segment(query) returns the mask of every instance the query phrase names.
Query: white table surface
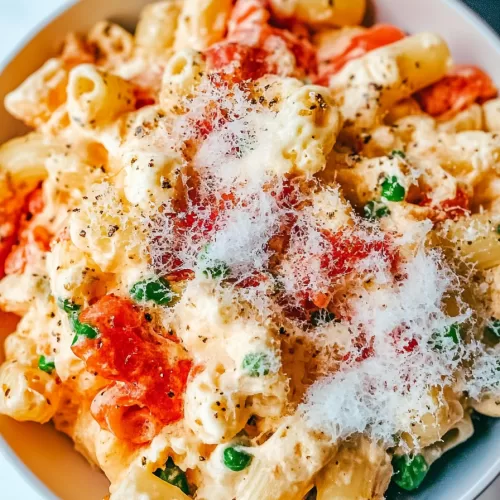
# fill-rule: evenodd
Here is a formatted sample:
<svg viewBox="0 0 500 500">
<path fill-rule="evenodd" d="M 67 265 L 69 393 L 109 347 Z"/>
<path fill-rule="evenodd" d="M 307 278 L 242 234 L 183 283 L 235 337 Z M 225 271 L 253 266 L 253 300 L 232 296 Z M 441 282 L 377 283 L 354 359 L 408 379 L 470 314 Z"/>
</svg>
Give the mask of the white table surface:
<svg viewBox="0 0 500 500">
<path fill-rule="evenodd" d="M 23 36 L 52 11 L 67 2 L 67 0 L 0 0 L 0 61 Z M 0 456 L 0 499 L 5 500 L 43 500 L 41 496 L 32 490 L 30 486 L 25 483 L 17 471 Z M 500 477 L 491 488 L 485 494 L 481 496 L 479 500 L 500 500 Z"/>
</svg>

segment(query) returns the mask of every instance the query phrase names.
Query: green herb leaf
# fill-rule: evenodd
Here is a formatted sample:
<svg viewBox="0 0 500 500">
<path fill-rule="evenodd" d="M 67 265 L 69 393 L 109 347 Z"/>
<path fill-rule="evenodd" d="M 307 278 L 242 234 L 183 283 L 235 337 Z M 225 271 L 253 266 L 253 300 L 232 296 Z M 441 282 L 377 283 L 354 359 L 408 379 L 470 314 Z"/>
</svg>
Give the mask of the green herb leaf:
<svg viewBox="0 0 500 500">
<path fill-rule="evenodd" d="M 326 309 L 319 310 L 311 312 L 310 320 L 313 326 L 319 326 L 323 324 L 329 323 L 335 320 L 335 315 L 331 312 Z"/>
<path fill-rule="evenodd" d="M 55 365 L 54 361 L 51 361 L 48 359 L 43 355 L 41 355 L 38 361 L 38 368 L 43 371 L 49 374 L 51 374 L 54 369 L 55 371 Z"/>
<path fill-rule="evenodd" d="M 364 207 L 364 216 L 371 220 L 378 219 L 389 215 L 390 211 L 388 207 L 382 203 L 374 201 L 369 201 Z"/>
<path fill-rule="evenodd" d="M 213 266 L 208 267 L 203 270 L 203 274 L 206 278 L 219 279 L 224 279 L 230 275 L 230 269 L 224 262 L 220 261 L 215 261 Z"/>
<path fill-rule="evenodd" d="M 184 494 L 189 495 L 190 494 L 189 487 L 187 479 L 185 472 L 176 465 L 175 464 L 171 457 L 169 457 L 166 463 L 164 468 L 158 468 L 153 474 L 161 479 L 166 482 L 180 489 Z"/>
<path fill-rule="evenodd" d="M 248 373 L 252 377 L 256 377 L 268 375 L 270 371 L 271 367 L 271 361 L 268 355 L 264 353 L 248 353 L 244 358 L 242 364 L 242 369 Z"/>
<path fill-rule="evenodd" d="M 402 159 L 406 159 L 406 154 L 401 150 L 393 150 L 390 155 L 392 157 L 397 157 L 395 156 L 402 158 Z"/>
<path fill-rule="evenodd" d="M 460 339 L 460 328 L 458 324 L 454 324 L 452 325 L 446 329 L 443 336 L 452 339 L 454 344 L 458 344 Z"/>
<path fill-rule="evenodd" d="M 83 337 L 90 339 L 94 339 L 99 335 L 99 331 L 95 328 L 88 324 L 81 323 L 79 319 L 81 307 L 80 305 L 76 304 L 68 299 L 63 299 L 59 298 L 57 301 L 59 308 L 67 313 L 72 330 L 75 334 L 71 345 L 75 344 Z"/>
<path fill-rule="evenodd" d="M 57 301 L 58 307 L 62 310 L 67 313 L 72 313 L 80 311 L 81 307 L 75 303 L 68 299 L 66 299 L 58 298 Z"/>
<path fill-rule="evenodd" d="M 80 340 L 83 338 L 91 339 L 95 339 L 99 334 L 98 329 L 90 325 L 85 323 L 81 323 L 77 318 L 71 318 L 70 321 L 72 325 L 73 330 L 75 333 L 75 337 L 73 338 L 72 345 L 76 344 Z"/>
<path fill-rule="evenodd" d="M 460 325 L 456 323 L 448 327 L 442 331 L 438 332 L 434 332 L 431 337 L 432 341 L 432 347 L 437 350 L 441 350 L 443 347 L 443 338 L 450 338 L 453 342 L 453 344 L 458 345 L 461 338 Z"/>
<path fill-rule="evenodd" d="M 429 466 L 422 455 L 416 455 L 412 457 L 405 455 L 403 456 L 394 456 L 392 462 L 394 473 L 392 480 L 401 488 L 407 491 L 412 491 L 418 488 L 422 483 L 429 469 Z"/>
<path fill-rule="evenodd" d="M 500 340 L 500 320 L 499 320 L 495 318 L 491 318 L 487 325 L 485 327 L 485 335 L 487 335 L 491 340 L 495 341 L 495 342 Z"/>
<path fill-rule="evenodd" d="M 233 471 L 239 471 L 243 470 L 249 466 L 252 460 L 252 456 L 249 454 L 241 450 L 237 450 L 237 449 L 233 447 L 229 447 L 224 450 L 223 455 L 223 462 L 225 466 L 229 469 Z"/>
<path fill-rule="evenodd" d="M 395 176 L 391 176 L 393 177 L 387 178 L 383 181 L 381 186 L 382 188 L 381 196 L 388 201 L 399 202 L 405 200 L 405 188 L 398 182 L 398 178 Z"/>
<path fill-rule="evenodd" d="M 171 290 L 168 280 L 161 277 L 156 277 L 140 281 L 134 284 L 130 290 L 131 297 L 137 302 L 153 302 L 159 305 L 167 305 L 172 302 L 175 294 Z"/>
</svg>

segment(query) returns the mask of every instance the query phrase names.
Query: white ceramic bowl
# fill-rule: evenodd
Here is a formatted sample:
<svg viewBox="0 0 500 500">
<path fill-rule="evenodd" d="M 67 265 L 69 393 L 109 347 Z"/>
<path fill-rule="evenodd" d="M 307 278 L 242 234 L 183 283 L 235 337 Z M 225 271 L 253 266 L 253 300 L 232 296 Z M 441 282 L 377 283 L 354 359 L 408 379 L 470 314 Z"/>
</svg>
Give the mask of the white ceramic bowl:
<svg viewBox="0 0 500 500">
<path fill-rule="evenodd" d="M 57 433 L 49 426 L 17 423 L 3 416 L 0 420 L 0 451 L 8 461 L 17 466 L 26 479 L 44 498 L 51 499 L 58 497 L 64 500 L 99 500 L 107 493 L 107 482 L 102 474 L 90 468 L 83 458 L 74 452 L 70 440 Z M 491 29 L 469 10 L 454 0 L 376 0 L 370 14 L 375 20 L 396 24 L 409 32 L 432 31 L 439 33 L 447 40 L 457 61 L 482 66 L 500 86 L 500 41 Z M 56 53 L 65 34 L 70 30 L 84 32 L 97 21 L 106 18 L 116 21 L 129 28 L 133 28 L 140 9 L 151 0 L 82 0 L 81 2 L 53 15 L 34 37 L 29 36 L 25 44 L 12 54 L 11 60 L 0 61 L 0 100 L 1 104 L 6 93 L 14 88 L 43 63 L 47 58 Z M 429 479 L 418 493 L 403 495 L 397 498 L 425 500 L 471 500 L 477 497 L 494 479 L 500 472 L 500 421 L 486 420 L 478 428 L 474 438 L 432 466 Z M 22 133 L 25 128 L 7 114 L 0 103 L 0 142 Z M 13 327 L 12 319 L 0 315 L 0 335 L 8 333 Z"/>
</svg>

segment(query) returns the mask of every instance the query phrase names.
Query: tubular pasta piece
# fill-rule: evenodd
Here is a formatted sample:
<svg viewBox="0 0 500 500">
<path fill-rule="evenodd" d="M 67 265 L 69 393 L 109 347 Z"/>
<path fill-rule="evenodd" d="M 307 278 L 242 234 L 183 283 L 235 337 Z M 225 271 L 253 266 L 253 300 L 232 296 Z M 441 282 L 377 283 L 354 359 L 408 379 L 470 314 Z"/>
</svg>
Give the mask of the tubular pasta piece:
<svg viewBox="0 0 500 500">
<path fill-rule="evenodd" d="M 284 103 L 275 120 L 276 131 L 278 135 L 280 152 L 283 160 L 283 167 L 277 165 L 277 169 L 289 172 L 297 172 L 310 176 L 324 169 L 326 164 L 326 158 L 333 148 L 341 123 L 340 115 L 329 92 L 321 86 L 306 85 L 291 94 Z"/>
<path fill-rule="evenodd" d="M 167 0 L 146 5 L 141 12 L 135 35 L 135 43 L 137 47 L 144 51 L 145 55 L 155 54 L 156 55 L 166 55 L 167 51 L 173 46 L 175 39 L 175 34 L 179 15 L 183 4 L 178 0 Z"/>
<path fill-rule="evenodd" d="M 108 123 L 116 119 L 119 115 L 135 109 L 135 86 L 117 76 L 100 71 L 95 65 L 86 64 L 75 67 L 70 73 L 68 87 L 68 111 L 71 122 L 78 126 L 94 128 Z"/>
<path fill-rule="evenodd" d="M 183 7 L 179 19 L 174 48 L 177 50 L 185 48 L 191 48 L 197 50 L 203 50 L 222 39 L 227 25 L 232 6 L 232 0 L 184 0 Z"/>
<path fill-rule="evenodd" d="M 500 396 L 497 394 L 486 394 L 478 401 L 473 401 L 471 404 L 472 408 L 479 413 L 491 417 L 500 417 Z"/>
<path fill-rule="evenodd" d="M 479 269 L 486 270 L 500 265 L 500 247 L 499 236 L 497 230 L 499 220 L 498 216 L 492 217 L 492 214 L 475 214 L 469 217 L 460 219 L 456 221 L 447 221 L 437 235 L 439 243 L 445 248 L 456 253 L 463 258 L 472 263 Z"/>
<path fill-rule="evenodd" d="M 270 3 L 273 11 L 277 17 L 286 18 L 292 18 L 316 27 L 321 26 L 352 26 L 361 24 L 366 10 L 366 0 L 335 0 L 334 2 L 327 0 L 271 0 Z"/>
<path fill-rule="evenodd" d="M 291 416 L 284 419 L 274 434 L 262 445 L 254 451 L 254 457 L 245 481 L 241 481 L 238 488 L 236 497 L 240 500 L 297 500 L 302 499 L 312 486 L 315 474 L 326 464 L 335 452 L 335 447 L 325 435 L 317 433 L 308 428 L 301 418 L 297 416 Z"/>
<path fill-rule="evenodd" d="M 422 450 L 422 454 L 429 466 L 441 457 L 442 455 L 471 438 L 474 433 L 474 427 L 469 413 L 465 413 L 463 418 L 458 422 L 438 441 Z M 492 416 L 500 416 L 500 411 L 495 415 L 489 415 Z"/>
<path fill-rule="evenodd" d="M 433 397 L 436 401 L 440 398 L 437 411 L 434 413 L 428 413 L 423 416 L 420 423 L 412 427 L 412 437 L 403 432 L 402 438 L 406 445 L 412 448 L 420 449 L 430 445 L 438 441 L 464 417 L 464 409 L 457 396 L 449 388 L 445 388 L 440 394 L 437 390 L 432 390 Z"/>
<path fill-rule="evenodd" d="M 162 480 L 143 467 L 134 465 L 129 469 L 120 482 L 112 484 L 110 491 L 111 493 L 110 500 L 129 500 L 133 498 L 143 498 L 149 500 L 189 500 L 191 499 L 178 488 L 165 481 Z"/>
<path fill-rule="evenodd" d="M 473 104 L 465 110 L 459 112 L 454 116 L 447 120 L 438 122 L 438 131 L 452 134 L 467 131 L 480 131 L 484 130 L 484 117 L 483 108 L 478 104 Z"/>
<path fill-rule="evenodd" d="M 7 415 L 19 421 L 31 421 L 41 423 L 46 423 L 52 418 L 57 409 L 59 402 L 59 391 L 54 378 L 47 373 L 35 368 L 18 363 L 14 360 L 4 363 L 0 369 L 0 413 Z"/>
<path fill-rule="evenodd" d="M 195 50 L 186 48 L 175 52 L 166 65 L 163 76 L 160 97 L 160 105 L 166 111 L 170 110 L 180 112 L 182 108 L 178 105 L 182 99 L 192 96 L 200 82 L 205 69 L 205 62 L 201 53 Z"/>
<path fill-rule="evenodd" d="M 87 37 L 87 41 L 96 53 L 96 64 L 107 70 L 111 70 L 115 69 L 121 64 L 131 58 L 133 54 L 134 44 L 134 37 L 127 31 L 117 24 L 107 21 L 100 21 L 92 28 Z"/>
<path fill-rule="evenodd" d="M 12 115 L 21 120 L 27 125 L 31 127 L 38 127 L 48 121 L 54 111 L 66 101 L 66 86 L 68 79 L 68 74 L 65 68 L 62 60 L 54 58 L 48 60 L 43 66 L 29 77 L 16 89 L 8 94 L 5 99 L 5 107 Z"/>
<path fill-rule="evenodd" d="M 363 437 L 351 443 L 342 444 L 338 452 L 324 469 L 318 475 L 315 481 L 318 500 L 382 500 L 390 482 L 393 470 L 390 457 L 382 447 Z"/>
<path fill-rule="evenodd" d="M 4 172 L 8 173 L 12 188 L 17 192 L 26 193 L 32 191 L 37 187 L 37 185 L 47 177 L 46 162 L 59 148 L 58 144 L 49 143 L 45 141 L 41 134 L 33 132 L 25 136 L 16 138 L 9 141 L 0 146 L 0 174 Z M 3 188 L 0 192 L 0 202 L 7 192 Z"/>
<path fill-rule="evenodd" d="M 339 96 L 343 103 L 341 107 L 342 112 L 349 125 L 359 128 L 370 128 L 380 119 L 380 115 L 387 110 L 396 102 L 411 96 L 415 92 L 442 78 L 447 72 L 451 63 L 449 49 L 445 42 L 437 35 L 429 33 L 422 33 L 373 51 L 358 59 L 350 61 L 339 73 L 330 77 L 329 85 Z"/>
<path fill-rule="evenodd" d="M 496 98 L 488 101 L 482 105 L 484 113 L 485 125 L 487 131 L 494 132 L 500 132 L 500 98 Z"/>
</svg>

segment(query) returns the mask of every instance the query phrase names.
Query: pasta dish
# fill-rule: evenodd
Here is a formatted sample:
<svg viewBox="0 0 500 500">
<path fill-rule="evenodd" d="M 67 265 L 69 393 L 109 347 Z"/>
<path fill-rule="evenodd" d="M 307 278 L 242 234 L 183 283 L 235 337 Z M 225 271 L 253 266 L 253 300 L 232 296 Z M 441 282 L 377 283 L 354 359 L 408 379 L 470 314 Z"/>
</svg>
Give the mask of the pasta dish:
<svg viewBox="0 0 500 500">
<path fill-rule="evenodd" d="M 491 78 L 479 67 L 455 64 L 445 41 L 437 33 L 407 33 L 393 25 L 362 26 L 366 0 L 165 0 L 144 7 L 134 35 L 113 22 L 101 21 L 86 34 L 68 33 L 60 52 L 5 98 L 5 108 L 32 131 L 0 146 L 0 310 L 20 316 L 15 331 L 5 339 L 5 360 L 0 369 L 0 412 L 18 421 L 49 422 L 72 439 L 77 450 L 110 479 L 110 500 L 283 500 L 382 499 L 390 491 L 418 489 L 435 460 L 473 435 L 475 414 L 500 417 L 500 100 Z"/>
</svg>

